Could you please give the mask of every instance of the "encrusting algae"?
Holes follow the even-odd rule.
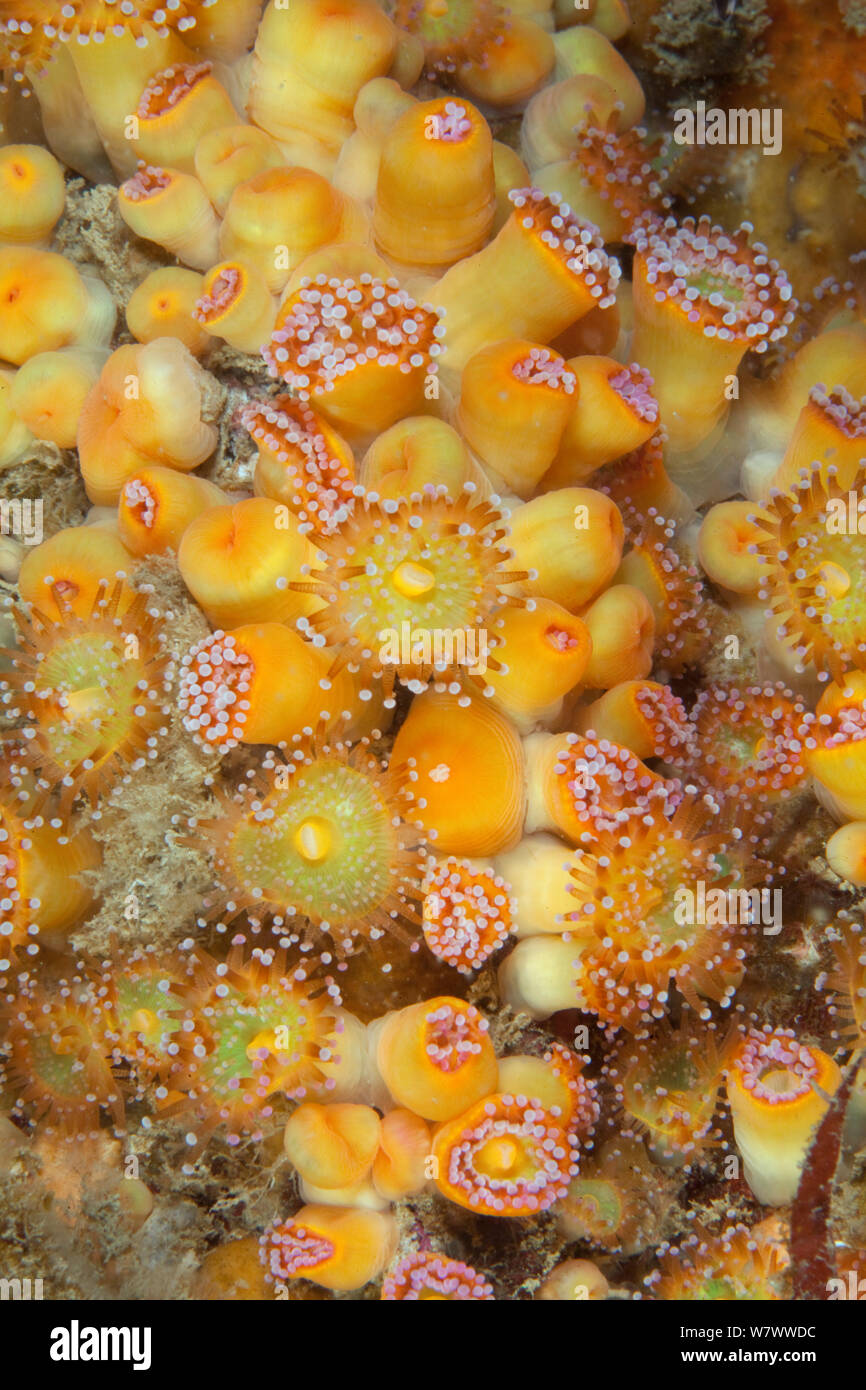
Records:
[[[864,45],[850,5],[688,3],[677,36],[657,0],[521,4],[482,0],[178,0],[173,5],[3,0],[0,15],[0,1208],[26,1236],[50,1297],[122,1300],[817,1300],[866,1266],[864,996],[866,857],[866,290],[864,118],[845,55]],[[802,1215],[837,1144],[822,1222],[825,1267],[803,1256]]]

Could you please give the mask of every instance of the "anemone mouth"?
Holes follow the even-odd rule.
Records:
[[[637,224],[628,240],[633,242],[647,283],[657,299],[675,304],[687,321],[705,336],[724,342],[739,343],[757,352],[765,352],[769,346],[785,337],[797,307],[786,274],[759,243],[749,244],[750,228],[745,225],[730,235],[707,218],[687,219],[679,226],[673,218],[651,218]]]
[[[211,282],[209,290],[199,298],[193,311],[193,317],[201,324],[207,326],[217,323],[237,304],[245,290],[247,279],[243,266],[237,264],[230,264],[223,267]]]
[[[187,63],[175,65],[157,74],[143,90],[137,112],[138,116],[145,120],[155,120],[175,110],[214,70],[211,62],[204,62],[195,64]]]
[[[142,162],[134,175],[122,184],[119,192],[131,202],[136,203],[144,202],[157,197],[168,190],[173,182],[172,173],[156,166],[147,165]]]
[[[350,953],[363,936],[376,940],[386,931],[408,940],[399,918],[416,922],[426,848],[412,819],[412,796],[403,782],[362,743],[350,750],[340,743],[328,745],[314,737],[297,741],[284,763],[274,755],[264,760],[261,777],[253,774],[232,798],[222,792],[218,817],[201,825],[189,842],[212,849],[219,897],[208,903],[224,931],[229,921],[245,911],[257,932],[266,921],[285,946],[330,936],[339,957]]]
[[[325,566],[311,573],[309,580],[290,582],[292,590],[315,593],[326,602],[303,626],[340,651],[331,674],[351,662],[372,678],[383,678],[389,698],[396,678],[408,684],[481,668],[497,639],[491,628],[500,608],[521,602],[505,590],[526,575],[504,568],[512,554],[505,544],[504,516],[488,501],[477,501],[470,489],[454,499],[440,486],[394,502],[356,488],[358,497],[352,514],[330,535],[319,538]]]
[[[493,0],[396,0],[393,6],[393,19],[397,26],[422,39],[428,75],[432,77],[454,73],[466,63],[484,63],[487,49],[491,43],[500,41],[507,28],[507,11]]]
[[[151,1080],[165,1065],[168,1047],[181,1028],[180,1014],[182,999],[176,988],[174,962],[162,962],[155,956],[144,953],[124,961],[112,974],[111,1016],[116,1053],[128,1063],[139,1083]]]
[[[440,1150],[440,1170],[447,1184],[447,1196],[473,1212],[492,1215],[527,1215],[542,1212],[566,1195],[570,1179],[577,1175],[577,1142],[562,1126],[558,1118],[535,1101],[502,1094],[489,1096],[440,1130],[435,1147]]]
[[[816,465],[790,492],[772,495],[755,521],[759,536],[755,548],[764,568],[759,596],[770,604],[769,614],[779,620],[779,634],[789,642],[802,664],[814,663],[822,679],[841,681],[849,668],[866,669],[866,574],[862,562],[862,536],[859,531],[859,510],[852,526],[850,517],[851,499],[866,496],[866,467],[860,466],[849,489],[842,489],[833,470]]]
[[[132,479],[124,485],[122,496],[123,505],[137,524],[145,530],[151,530],[156,520],[159,509],[158,495],[140,479]]]
[[[118,778],[139,769],[158,756],[158,737],[166,733],[167,697],[173,674],[159,615],[149,607],[147,594],[138,594],[121,618],[117,611],[126,586],[119,579],[111,589],[102,581],[89,618],[70,613],[56,584],[51,587],[58,615],[54,620],[34,606],[28,616],[15,609],[20,648],[10,653],[14,670],[0,684],[3,704],[19,724],[4,736],[13,746],[15,763],[36,773],[40,790],[62,788],[65,809],[80,790],[94,803],[111,790]]]

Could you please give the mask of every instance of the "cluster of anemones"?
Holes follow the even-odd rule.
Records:
[[[216,1130],[233,1146],[261,1139],[290,1105],[283,1143],[306,1205],[264,1233],[255,1275],[264,1291],[302,1276],[333,1290],[355,1290],[386,1271],[383,1299],[491,1298],[486,1277],[422,1238],[399,1253],[392,1205],[430,1189],[468,1213],[524,1221],[551,1210],[564,1237],[625,1254],[649,1248],[663,1234],[659,1173],[704,1162],[723,1137],[716,1120],[724,1088],[746,1182],[763,1205],[787,1205],[841,1075],[818,1040],[755,1016],[739,1031],[721,1029],[759,944],[768,813],[814,784],[842,827],[826,846],[829,866],[853,887],[866,885],[866,638],[861,531],[866,353],[854,327],[830,329],[771,371],[796,310],[787,276],[751,232],[670,216],[660,150],[641,129],[641,85],[613,44],[628,24],[620,7],[524,12],[461,0],[383,7],[370,0],[224,0],[115,6],[76,0],[63,6],[7,5],[0,20],[0,66],[34,88],[50,148],[7,144],[0,153],[0,468],[26,460],[36,443],[76,452],[85,493],[101,512],[36,547],[19,567],[15,647],[1,675],[9,789],[0,807],[0,975],[3,979],[4,1075],[19,1120],[73,1138],[144,1100],[182,1126],[189,1163]],[[94,905],[101,852],[92,828],[175,735],[200,774],[208,810],[175,815],[167,835],[213,866],[197,927],[233,944],[224,960],[187,941],[165,954],[141,949],[114,965],[69,956],[69,935]],[[585,1155],[598,1113],[594,1084],[569,1048],[498,1057],[480,1009],[452,994],[407,1004],[368,1024],[343,1011],[332,977],[365,949],[374,978],[386,934],[433,972],[494,991],[493,958],[504,1004],[536,1020],[576,1009],[615,1042],[601,1068],[615,1120],[599,1154]],[[116,210],[154,264],[125,307],[131,341],[117,347],[114,297],[63,242],[63,161],[95,181],[117,179]],[[776,1297],[784,1259],[778,1239],[735,1226],[663,1249],[648,1282],[656,1297]],[[717,616],[697,563],[746,634],[766,605],[767,669],[699,681]],[[839,963],[830,980],[848,1046],[863,1033],[860,929],[843,916],[830,932]],[[772,361],[745,408],[761,450],[743,448],[746,500],[731,499],[738,373],[751,350]],[[188,600],[183,642],[132,571],[143,560]],[[553,1269],[538,1296],[604,1296],[605,1277],[571,1260]],[[495,139],[482,111],[521,108],[520,155]],[[630,311],[620,318],[621,243],[634,248]],[[422,73],[455,88],[421,101],[411,92]],[[694,507],[723,498],[704,518],[693,554]],[[828,684],[813,712],[811,674]]]
[[[313,975],[299,959],[288,964],[285,952],[232,948],[223,962],[190,943],[167,954],[140,948],[116,962],[78,962],[70,976],[58,976],[51,967],[20,972],[3,998],[5,1033],[3,1070],[21,1119],[70,1140],[98,1129],[101,1111],[110,1110],[116,1131],[123,1131],[125,1102],[146,1099],[156,1112],[180,1115],[187,1147],[198,1150],[219,1126],[229,1144],[237,1145],[243,1136],[260,1137],[277,1099],[325,1096],[341,1085],[354,1085],[361,1068],[356,1021],[341,1009],[339,992],[329,977]]]
[[[437,997],[405,1008],[367,1025],[373,1074],[365,1081],[377,1104],[304,1103],[292,1113],[285,1127],[284,1150],[298,1174],[305,1206],[288,1220],[276,1220],[261,1239],[261,1258],[270,1284],[303,1277],[332,1289],[357,1289],[382,1272],[396,1249],[397,1231],[388,1209],[392,1202],[416,1196],[430,1186],[466,1210],[496,1217],[526,1218],[545,1211],[564,1198],[578,1172],[581,1146],[589,1142],[598,1114],[594,1083],[583,1074],[583,1060],[559,1044],[542,1056],[519,1055],[498,1058],[490,1040],[487,1020],[472,1006],[457,998]],[[385,1279],[383,1298],[485,1298],[493,1292],[471,1269],[430,1253],[427,1259],[415,1252],[399,1261]]]

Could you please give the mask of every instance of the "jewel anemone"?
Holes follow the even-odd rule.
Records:
[[[48,1132],[70,1141],[97,1131],[101,1108],[109,1109],[118,1130],[124,1125],[124,1106],[119,1083],[115,1080],[110,1059],[110,1013],[93,981],[80,974],[55,981],[49,988],[32,974],[19,976],[14,994],[6,997],[3,1009],[6,1026],[5,1080],[17,1095],[16,1108]]]
[[[2,678],[2,699],[7,715],[18,722],[6,737],[15,744],[15,758],[35,772],[41,789],[61,788],[65,805],[81,790],[94,804],[117,784],[158,757],[158,739],[166,733],[167,697],[171,680],[171,663],[165,647],[164,615],[149,607],[149,596],[142,591],[120,616],[119,607],[125,590],[122,578],[110,586],[102,580],[89,616],[81,617],[69,610],[57,585],[51,587],[55,616],[33,606],[28,616],[16,609],[19,647],[12,655],[13,670]]]
[[[329,933],[340,956],[350,953],[358,937],[380,938],[386,929],[400,936],[399,917],[417,918],[413,904],[420,896],[424,849],[412,815],[411,798],[399,778],[362,742],[350,749],[338,741],[327,744],[314,735],[294,740],[283,761],[276,753],[265,756],[260,775],[253,772],[233,795],[220,788],[213,820],[189,823],[189,842],[212,851],[218,896],[207,904],[220,930],[245,910],[256,931],[268,920],[274,933],[287,945],[320,933]]]
[[[571,918],[582,939],[577,982],[583,1007],[608,1023],[635,1031],[652,1018],[663,1018],[670,1004],[672,984],[701,1018],[710,1018],[705,999],[728,1005],[743,976],[745,960],[755,928],[742,908],[738,890],[756,875],[742,831],[710,828],[715,810],[689,797],[670,816],[658,798],[611,829],[598,831],[591,849],[584,850],[570,869],[577,906]],[[705,911],[700,910],[700,884],[706,892]]]
[[[749,244],[750,226],[745,224],[731,235],[705,217],[697,221],[688,218],[679,226],[674,219],[646,218],[628,237],[635,245],[634,278],[635,332],[631,353],[653,376],[662,421],[668,432],[671,451],[684,452],[703,442],[727,414],[726,383],[749,350],[762,353],[785,336],[797,309],[786,274],[759,243]]]
[[[172,991],[182,996],[179,1030],[171,1036],[171,1063],[163,1072],[165,1083],[156,1090],[158,1105],[167,1113],[178,1114],[189,1126],[187,1141],[191,1148],[199,1147],[218,1125],[225,1125],[228,1144],[237,1145],[245,1133],[261,1139],[263,1122],[273,1116],[274,1098],[280,1095],[302,1100],[308,1093],[324,1095],[334,1084],[334,1070],[341,1060],[339,1039],[343,1031],[339,991],[330,979],[311,979],[302,964],[289,964],[284,950],[255,950],[247,957],[241,944],[234,945],[225,961],[217,961],[198,947],[186,964],[186,973],[172,983]]]
[[[786,1245],[765,1222],[751,1229],[742,1224],[726,1227],[717,1238],[704,1231],[694,1232],[677,1245],[665,1245],[659,1250],[660,1266],[644,1280],[654,1299],[668,1301],[777,1301],[788,1297],[786,1270],[790,1262]]]
[[[866,669],[866,574],[862,561],[862,535],[848,525],[849,495],[861,496],[866,488],[866,466],[860,466],[848,490],[841,487],[834,469],[815,464],[788,493],[772,492],[756,522],[759,533],[757,552],[762,564],[761,598],[768,602],[779,635],[803,665],[813,663],[821,679],[839,680],[849,668]]]
[[[690,773],[702,787],[727,795],[745,795],[772,802],[788,796],[802,784],[806,776],[803,754],[813,720],[802,703],[782,684],[741,688],[734,686],[715,685],[700,691],[690,716],[694,731],[695,758],[690,765]]]
[[[396,501],[360,491],[353,512],[331,533],[316,540],[325,557],[322,569],[310,568],[309,579],[285,582],[295,591],[314,594],[325,603],[307,622],[304,629],[340,652],[333,670],[352,662],[371,677],[382,677],[389,697],[397,677],[416,691],[428,678],[458,674],[461,665],[483,675],[488,648],[494,645],[493,620],[499,608],[521,601],[505,592],[523,573],[507,568],[511,557],[502,515],[491,501],[477,500],[470,484],[455,498],[440,486]]]
[[[382,1301],[494,1301],[493,1287],[481,1274],[463,1262],[448,1258],[434,1251],[413,1251],[400,1259],[389,1271],[383,1283]]]

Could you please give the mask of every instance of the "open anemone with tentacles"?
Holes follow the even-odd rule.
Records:
[[[694,736],[695,757],[689,770],[703,788],[728,796],[744,793],[757,802],[774,802],[790,795],[801,786],[806,775],[804,753],[815,720],[802,703],[781,684],[742,689],[731,685],[706,687],[699,694],[690,715]]]
[[[759,902],[752,887],[765,871],[755,857],[751,834],[731,825],[730,811],[719,821],[721,807],[656,778],[639,791],[632,776],[626,804],[612,800],[594,773],[574,773],[594,785],[592,814],[577,840],[582,845],[561,868],[569,875],[572,907],[555,924],[563,935],[533,935],[519,942],[500,969],[500,985],[509,1005],[543,1018],[563,1009],[578,1008],[597,1017],[608,1030],[625,1029],[636,1035],[676,1009],[678,996],[704,1021],[711,1018],[710,1003],[729,1007],[740,984],[756,937]],[[609,772],[618,791],[623,776],[615,764]]]
[[[708,1146],[719,1143],[719,1133],[712,1128],[720,1096],[726,1053],[730,1051],[730,1038],[719,1044],[712,1031],[687,1022],[675,1029],[667,1021],[652,1031],[629,1038],[619,1049],[607,1067],[624,1115],[623,1132],[646,1136],[650,1151],[659,1162],[676,1164],[695,1161]]]
[[[866,466],[860,466],[849,488],[843,488],[833,469],[815,464],[788,492],[772,491],[755,523],[759,534],[755,547],[762,566],[760,596],[769,604],[778,634],[802,666],[812,663],[821,679],[840,680],[846,670],[866,668],[866,576],[864,572],[862,535],[847,524],[850,494],[859,498],[866,487]]]
[[[331,534],[318,537],[324,564],[310,569],[309,579],[283,581],[291,590],[318,595],[325,603],[302,627],[338,652],[333,670],[351,662],[372,678],[382,678],[390,700],[396,678],[418,690],[432,676],[443,678],[460,674],[460,667],[485,669],[481,659],[497,643],[492,623],[501,608],[526,602],[507,588],[526,576],[522,571],[512,569],[505,522],[493,499],[479,499],[470,483],[456,497],[440,486],[396,500],[357,488],[353,511]]]
[[[16,612],[19,648],[9,653],[13,669],[0,682],[6,714],[15,722],[4,736],[13,747],[13,759],[34,772],[42,789],[61,790],[65,806],[82,790],[94,804],[119,781],[158,756],[159,737],[166,732],[167,696],[172,675],[161,616],[144,592],[122,607],[127,588],[120,578],[111,586],[101,580],[89,616],[80,616],[69,608],[59,584],[51,587],[52,612],[33,607],[29,613]]]
[[[708,999],[727,1005],[740,983],[757,928],[750,918],[752,901],[747,891],[761,873],[752,856],[748,835],[737,829],[719,830],[712,823],[719,809],[692,798],[682,802],[671,816],[657,795],[641,811],[622,818],[615,827],[602,832],[571,868],[575,909],[570,918],[580,936],[575,948],[576,1000],[607,1023],[634,1031],[668,1013],[673,985],[699,1017],[709,1019]]]
[[[48,983],[30,971],[18,977],[14,991],[4,997],[1,1014],[5,1028],[4,1058],[1,1075],[16,1098],[17,1111],[32,1123],[41,1122],[42,1128],[70,1142],[98,1130],[101,1109],[110,1111],[116,1129],[124,1127],[124,1101],[120,1085],[114,1075],[110,1058],[111,1013],[96,980],[86,970],[75,973]]]
[[[181,999],[173,1017],[179,1022],[163,1057],[156,1103],[166,1115],[179,1116],[187,1127],[187,1145],[199,1148],[218,1125],[224,1125],[228,1144],[237,1145],[245,1133],[261,1139],[263,1125],[273,1114],[275,1097],[288,1096],[300,1100],[308,1094],[325,1094],[335,1086],[334,1076],[340,1062],[340,1038],[344,1031],[339,992],[330,977],[316,978],[300,962],[288,963],[285,951],[256,949],[248,956],[241,945],[234,945],[225,961],[218,961],[197,946],[171,981],[171,991]]]
[[[715,1238],[704,1229],[696,1230],[677,1243],[666,1243],[657,1251],[658,1266],[645,1280],[651,1298],[667,1301],[775,1301],[789,1297],[789,1278],[786,1272],[790,1264],[787,1240],[771,1221],[751,1228],[742,1223],[728,1225]]]
[[[214,818],[189,825],[191,843],[212,852],[218,896],[208,901],[209,918],[223,930],[244,912],[257,931],[267,924],[285,945],[317,943],[324,957],[349,955],[362,937],[377,939],[386,930],[403,936],[402,917],[416,918],[425,852],[423,838],[413,819],[412,798],[393,770],[363,741],[352,748],[314,736],[297,738],[284,756],[267,754],[258,773],[252,772],[234,793],[218,787]],[[323,947],[322,934],[329,934],[331,947]]]

